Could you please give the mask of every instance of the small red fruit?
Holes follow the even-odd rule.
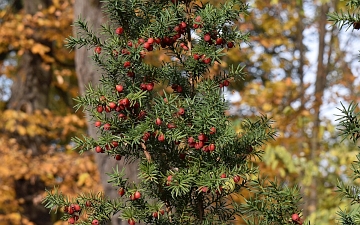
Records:
[[[214,151],[216,147],[215,144],[210,144],[208,148],[210,152]]]
[[[146,42],[145,42],[143,46],[145,49],[149,50],[152,45],[150,43]]]
[[[163,215],[164,215],[164,210],[162,208],[159,212]]]
[[[123,88],[124,89],[122,85],[118,84],[120,85],[116,85],[116,89],[119,93],[123,92]]]
[[[223,43],[223,38],[217,38],[216,41],[216,45],[222,45]]]
[[[115,159],[118,161],[120,161],[122,157],[122,156],[118,154],[118,155],[115,156]]]
[[[85,206],[87,207],[91,207],[92,205],[93,204],[89,201],[86,201]]]
[[[154,38],[148,38],[147,43],[149,43],[151,46],[154,42]]]
[[[195,19],[196,22],[201,22],[201,18],[202,20],[201,16],[197,16]]]
[[[134,194],[134,197],[136,200],[141,198],[141,193],[138,191],[137,190]]]
[[[101,125],[101,121],[96,121],[95,123],[95,127],[100,127]]]
[[[128,224],[131,225],[135,225],[136,223],[134,219],[128,219]]]
[[[205,34],[204,37],[204,41],[206,42],[210,42],[211,41],[211,37],[210,34]]]
[[[158,218],[158,212],[153,212],[152,215],[154,218]]]
[[[118,194],[122,197],[125,193],[125,189],[124,188],[120,188],[118,191]]]
[[[188,26],[187,25],[183,20],[180,24],[180,27],[184,29]]]
[[[226,178],[226,174],[225,173],[221,174],[220,178],[221,177],[222,178]]]
[[[162,120],[159,118],[157,118],[155,122],[156,125],[160,126],[162,124]]]
[[[75,222],[75,218],[74,217],[70,217],[68,220],[69,225],[70,224],[74,224]]]
[[[195,53],[194,55],[193,53],[193,57],[195,60],[199,60],[200,59],[200,55]]]
[[[216,133],[216,128],[215,127],[211,127],[210,129],[210,133],[211,135]]]
[[[299,215],[297,213],[293,213],[295,214],[292,214],[291,218],[293,222],[298,222],[300,219]]]
[[[117,105],[115,104],[117,103],[111,102],[110,101],[109,106],[111,109],[115,109]]]
[[[172,175],[170,175],[167,177],[167,181],[170,181],[168,182],[172,181]]]
[[[202,61],[206,64],[208,64],[212,61],[211,60],[210,58],[206,58]]]
[[[91,224],[92,225],[99,225],[99,221],[96,219],[94,219]]]
[[[127,98],[123,98],[125,99],[120,100],[120,104],[126,107],[130,106],[130,100]]]
[[[127,46],[132,47],[133,45],[131,41],[128,41],[127,44]]]
[[[110,130],[111,126],[111,124],[107,123],[106,124],[105,123],[103,127],[104,129],[105,130]]]
[[[154,83],[149,83],[145,85],[147,86],[146,87],[147,91],[152,91],[154,87]]]
[[[202,133],[198,135],[198,140],[201,141],[205,141],[206,139],[206,135]]]
[[[168,123],[167,126],[168,129],[172,129],[176,128],[176,125],[173,123]]]
[[[230,82],[228,80],[224,80],[223,83],[224,86],[229,86]]]
[[[123,64],[124,68],[127,68],[131,66],[131,62],[129,61],[124,62],[124,66]]]
[[[234,47],[234,43],[232,42],[228,42],[227,45],[228,48],[233,48]]]
[[[239,175],[235,175],[233,178],[234,182],[237,183],[239,182],[241,178],[240,177]]]
[[[162,142],[166,139],[165,138],[164,134],[160,134],[158,137],[158,141]]]
[[[102,105],[98,105],[97,107],[97,111],[98,113],[102,113],[103,111],[103,106]]]
[[[144,38],[139,38],[138,41],[139,45],[140,44],[146,43],[145,42]]]
[[[101,54],[101,49],[102,51],[101,47],[97,46],[95,49],[95,53],[97,54]]]
[[[133,76],[134,78],[135,73],[132,71],[128,71],[127,74],[127,76],[132,78]]]
[[[75,212],[79,212],[81,209],[80,205],[76,204],[74,204],[73,207]]]
[[[123,33],[124,29],[122,27],[118,27],[115,32],[116,34],[121,35]]]
[[[191,143],[195,143],[195,139],[193,137],[189,137],[188,139],[188,143],[191,144]]]
[[[182,86],[178,85],[176,89],[176,92],[181,93],[182,93],[183,89]]]
[[[148,132],[144,133],[144,134],[142,138],[144,141],[147,141],[150,137],[151,134]]]
[[[202,192],[207,193],[209,191],[208,187],[204,186],[206,187],[202,187]]]
[[[95,151],[98,153],[102,153],[103,151],[103,150],[100,146],[96,146]]]
[[[185,113],[185,109],[183,108],[179,108],[178,111],[179,116],[180,115],[184,115]]]

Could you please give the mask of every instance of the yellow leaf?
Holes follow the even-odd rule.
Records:
[[[39,43],[35,43],[31,48],[31,52],[35,54],[43,55],[51,50],[50,49],[50,48],[46,46]]]

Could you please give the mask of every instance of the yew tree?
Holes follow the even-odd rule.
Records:
[[[85,95],[77,98],[77,109],[82,108],[90,114],[99,133],[99,138],[77,137],[73,139],[79,152],[93,151],[129,163],[138,163],[139,182],[129,182],[126,169],[117,167],[109,174],[109,181],[118,191],[118,199],[111,199],[100,193],[82,193],[76,198],[69,198],[57,190],[49,191],[44,201],[47,208],[64,211],[63,219],[72,224],[105,224],[115,214],[130,224],[140,222],[148,224],[232,224],[238,214],[247,224],[302,224],[297,203],[300,199],[297,188],[291,189],[282,184],[261,179],[256,168],[251,162],[251,158],[259,158],[261,151],[260,147],[267,141],[274,138],[276,133],[271,125],[272,121],[264,116],[251,121],[243,118],[241,131],[236,132],[226,111],[230,109],[224,97],[224,89],[231,82],[244,78],[241,65],[232,66],[216,74],[209,73],[211,66],[221,63],[228,50],[247,41],[248,34],[241,32],[234,23],[247,14],[248,5],[238,0],[231,0],[218,6],[191,0],[154,0],[105,0],[103,8],[110,21],[102,25],[100,31],[93,31],[90,25],[81,18],[75,22],[78,32],[77,37],[68,37],[67,46],[71,48],[86,46],[94,51],[92,59],[98,67],[102,77],[97,87],[89,85]],[[157,67],[146,63],[146,57],[159,50],[170,56],[170,60],[161,62]],[[233,197],[241,191],[246,197],[241,204],[233,201]]]

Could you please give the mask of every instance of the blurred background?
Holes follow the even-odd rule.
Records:
[[[356,159],[357,147],[346,141],[342,142],[336,129],[336,114],[339,114],[340,100],[346,106],[352,101],[359,101],[359,31],[351,29],[340,31],[328,22],[327,12],[346,11],[345,3],[335,0],[247,0],[251,8],[248,15],[236,23],[242,31],[250,33],[249,43],[240,44],[241,49],[232,49],[221,65],[216,64],[210,72],[214,73],[233,64],[245,65],[247,75],[245,81],[232,83],[224,93],[231,104],[229,112],[234,118],[235,129],[240,129],[241,118],[265,114],[274,119],[274,125],[278,130],[278,138],[264,147],[263,161],[259,163],[262,176],[276,177],[290,186],[299,185],[303,196],[302,206],[304,217],[310,219],[312,224],[321,225],[336,224],[336,212],[339,208],[349,209],[350,205],[337,196],[336,187],[338,180],[351,183],[350,164]],[[111,196],[116,196],[116,189],[106,186],[107,177],[102,174],[120,162],[110,158],[86,153],[80,155],[72,151],[71,137],[85,135],[96,136],[93,123],[86,120],[86,116],[81,111],[75,112],[73,98],[81,94],[89,82],[97,83],[100,73],[88,57],[92,52],[85,49],[70,51],[64,47],[64,39],[73,34],[72,22],[80,15],[95,29],[107,20],[102,13],[100,0],[0,0],[0,193],[0,225],[36,225],[67,224],[58,220],[61,215],[50,214],[41,204],[46,189],[51,189],[55,186],[66,195],[74,196],[78,193],[105,191]],[[159,53],[154,53],[148,62],[154,64],[167,57]],[[226,0],[211,0],[214,5]]]

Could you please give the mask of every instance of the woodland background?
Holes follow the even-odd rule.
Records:
[[[237,124],[233,129],[239,129],[241,118],[265,114],[277,121],[273,124],[278,130],[278,138],[264,148],[263,162],[260,163],[262,176],[274,177],[290,186],[299,185],[302,191],[304,215],[312,224],[323,225],[336,224],[336,212],[339,208],[346,209],[349,204],[338,197],[336,187],[338,180],[349,182],[350,163],[355,160],[356,146],[346,141],[342,142],[336,129],[336,108],[341,100],[346,106],[351,100],[359,102],[359,69],[358,46],[359,31],[350,29],[346,32],[331,25],[326,14],[330,12],[345,10],[345,3],[337,0],[247,0],[251,7],[250,14],[237,24],[244,31],[250,32],[250,41],[238,50],[232,50],[223,64],[214,66],[211,70],[227,67],[227,63],[245,65],[247,76],[243,82],[232,83],[226,93],[232,105],[230,112]],[[108,186],[105,172],[110,172],[112,166],[120,163],[112,158],[87,153],[80,155],[72,151],[71,137],[85,135],[97,136],[93,124],[86,121],[86,116],[81,111],[75,112],[73,98],[83,93],[89,82],[96,84],[101,74],[88,57],[92,50],[83,49],[72,51],[64,47],[64,39],[73,34],[72,22],[80,15],[95,29],[106,20],[101,11],[100,0],[0,0],[0,198],[0,225],[19,224],[30,225],[67,224],[59,221],[59,215],[51,214],[40,204],[46,190],[58,186],[61,191],[69,195],[90,191],[94,192],[105,191],[111,196],[117,196],[116,189]],[[154,53],[150,63],[156,64],[168,56]],[[224,1],[212,0],[213,5]],[[113,225],[121,223],[114,220]]]

